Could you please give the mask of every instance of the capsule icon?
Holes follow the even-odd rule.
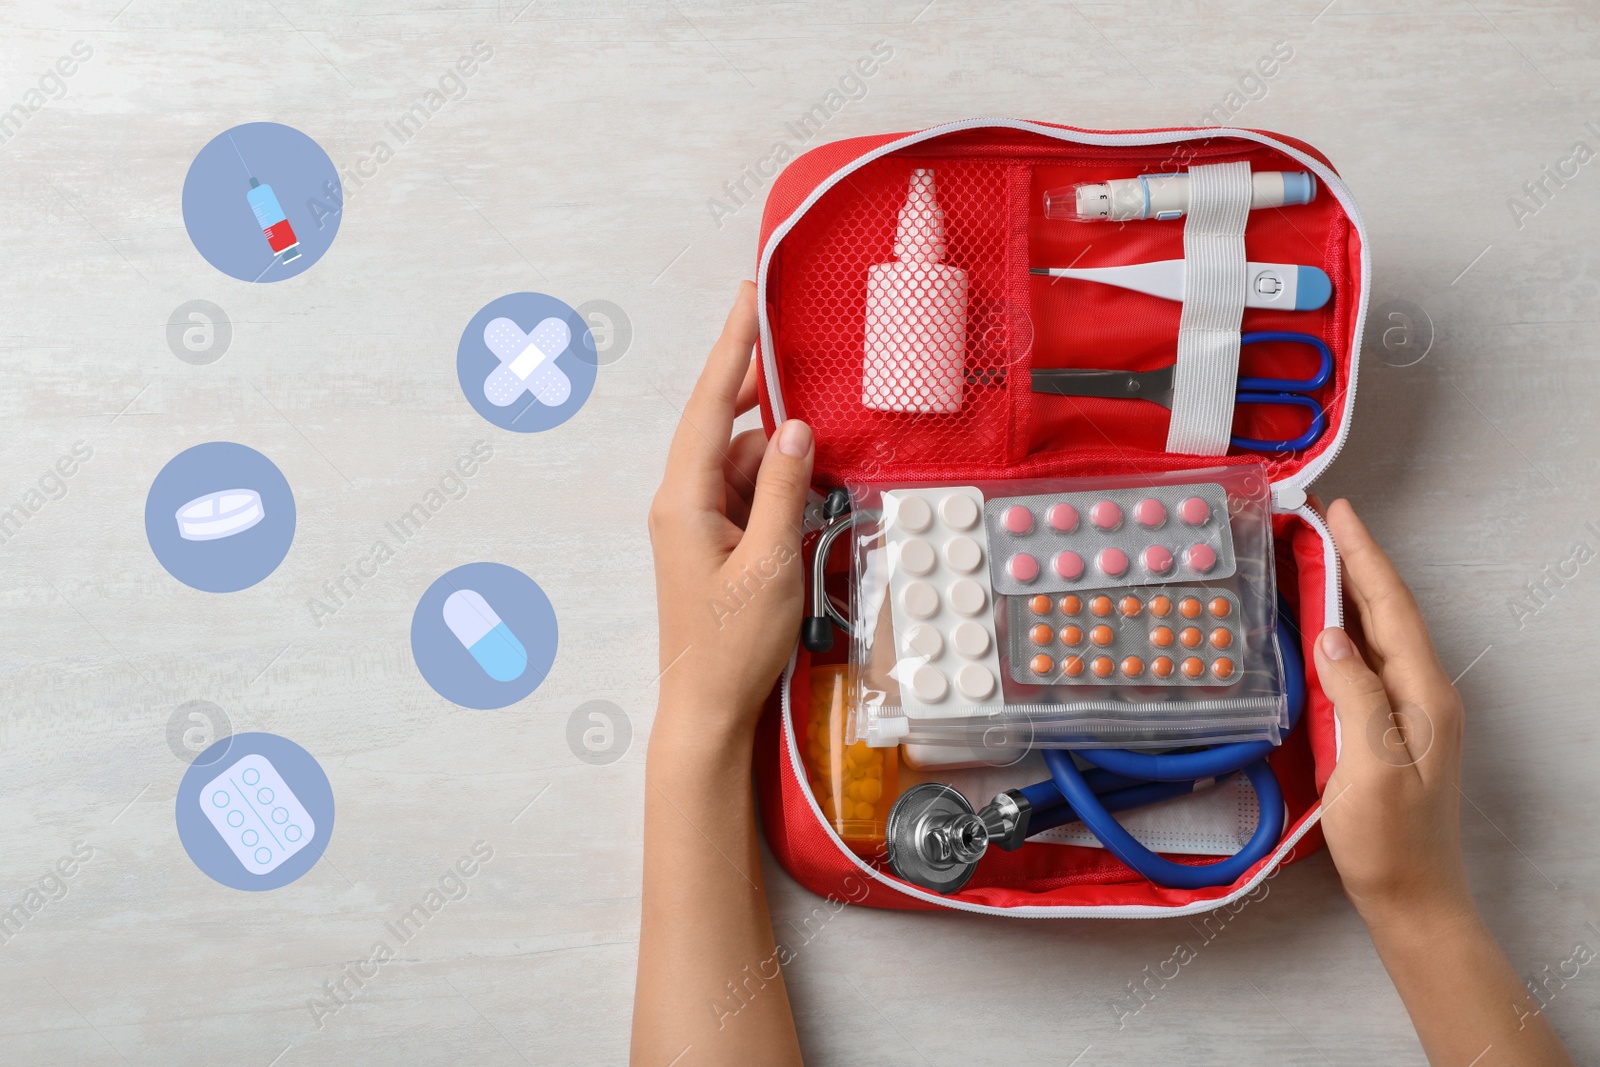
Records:
[[[489,676],[496,681],[508,682],[520,677],[527,667],[527,650],[479,592],[469,589],[454,591],[445,601],[442,610],[444,623]]]

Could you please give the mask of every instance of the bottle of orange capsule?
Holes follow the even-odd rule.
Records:
[[[845,664],[813,667],[810,673],[810,698],[801,745],[811,790],[829,823],[849,848],[865,858],[882,852],[887,814],[898,794],[898,747],[874,748],[862,742],[844,743],[853,684]]]

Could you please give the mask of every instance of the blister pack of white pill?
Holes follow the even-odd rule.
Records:
[[[1189,582],[1222,579],[1234,574],[1235,560],[1227,491],[1216,482],[1101,489],[992,498],[985,503],[985,525],[993,552],[991,571],[996,592],[1006,595],[1056,592],[1168,582]]]
[[[201,788],[197,802],[210,822],[246,870],[259,876],[269,873],[309,844],[317,832],[314,820],[268,758],[253,752],[233,764]]]

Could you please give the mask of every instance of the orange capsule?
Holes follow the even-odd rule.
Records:
[[[1082,657],[1077,655],[1068,655],[1062,660],[1061,667],[1063,673],[1070,677],[1076,677],[1082,674],[1086,665]]]
[[[1198,598],[1192,597],[1184,597],[1179,604],[1179,611],[1186,618],[1192,619],[1197,618],[1201,614],[1202,606]]]
[[[1218,649],[1226,649],[1230,647],[1233,642],[1233,635],[1231,631],[1223,627],[1218,627],[1211,632],[1210,637],[1210,642],[1212,646]]]
[[[1187,648],[1196,648],[1201,644],[1202,638],[1201,631],[1195,627],[1186,627],[1179,633],[1179,641]]]
[[[1083,630],[1077,625],[1069,624],[1062,628],[1059,635],[1062,643],[1069,646],[1073,646],[1083,643]]]
[[[1157,647],[1165,648],[1171,645],[1174,638],[1173,632],[1168,626],[1158,626],[1153,629],[1150,634],[1151,643]]]
[[[1228,679],[1234,672],[1234,664],[1232,660],[1226,657],[1220,657],[1212,664],[1212,672],[1215,677],[1219,679]]]
[[[1159,656],[1152,660],[1151,667],[1152,673],[1159,678],[1166,678],[1170,676],[1174,669],[1174,663],[1168,656]]]
[[[1172,611],[1172,602],[1170,598],[1164,595],[1158,595],[1149,601],[1149,609],[1151,614],[1159,618],[1165,618]]]
[[[1046,624],[1037,624],[1030,629],[1030,638],[1033,643],[1040,646],[1047,646],[1054,640],[1054,631],[1052,627]]]
[[[1093,598],[1090,602],[1090,610],[1096,615],[1102,617],[1110,615],[1113,609],[1112,601],[1109,597],[1102,595]]]
[[[1052,607],[1052,601],[1050,597],[1041,594],[1033,596],[1028,602],[1030,610],[1035,614],[1041,616],[1048,615]]]
[[[1211,600],[1208,606],[1210,614],[1214,617],[1219,619],[1228,617],[1231,613],[1232,607],[1231,603],[1225,598],[1219,596]]]
[[[1039,654],[1032,657],[1030,661],[1030,668],[1035,675],[1050,675],[1054,669],[1054,661],[1049,655]]]
[[[1138,656],[1128,656],[1123,659],[1121,665],[1121,670],[1123,675],[1130,678],[1136,677],[1144,670],[1144,663]]]
[[[1108,626],[1102,624],[1094,627],[1090,632],[1090,638],[1096,645],[1105,646],[1110,644],[1114,638],[1114,631]]]
[[[1075,595],[1068,595],[1062,597],[1059,603],[1060,611],[1069,616],[1076,616],[1082,609],[1082,602],[1081,598]]]
[[[1143,605],[1137,597],[1130,595],[1122,598],[1118,605],[1120,613],[1126,617],[1132,617],[1137,616],[1142,609]]]
[[[1204,662],[1197,657],[1189,657],[1183,660],[1180,669],[1185,676],[1192,679],[1201,677],[1205,669]]]
[[[1097,656],[1090,667],[1096,676],[1102,678],[1110,677],[1115,670],[1115,662],[1108,656]]]

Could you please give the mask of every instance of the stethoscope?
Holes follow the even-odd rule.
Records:
[[[1197,751],[1156,753],[1111,749],[1075,750],[1092,769],[1080,772],[1069,749],[1042,749],[1050,779],[998,794],[979,812],[949,784],[923,782],[902,794],[889,813],[885,841],[889,866],[901,879],[942,894],[957,891],[969,880],[990,843],[1009,851],[1020,848],[1028,837],[1080,820],[1116,858],[1152,883],[1169,888],[1195,889],[1231,884],[1274,849],[1284,826],[1283,793],[1266,759],[1277,746],[1267,741],[1228,743]],[[1234,855],[1209,864],[1180,864],[1163,858],[1141,845],[1111,814],[1190,794],[1234,773],[1243,773],[1255,791],[1260,809],[1256,829],[1244,846]],[[814,550],[811,610],[803,628],[803,642],[810,652],[826,651],[832,645],[832,624],[850,632],[850,626],[823,594],[822,570],[835,539],[862,517],[848,514],[848,494],[836,489],[824,503],[826,526]],[[1304,662],[1287,620],[1290,612],[1280,596],[1276,636],[1282,662],[1290,732],[1297,726],[1305,701]]]

